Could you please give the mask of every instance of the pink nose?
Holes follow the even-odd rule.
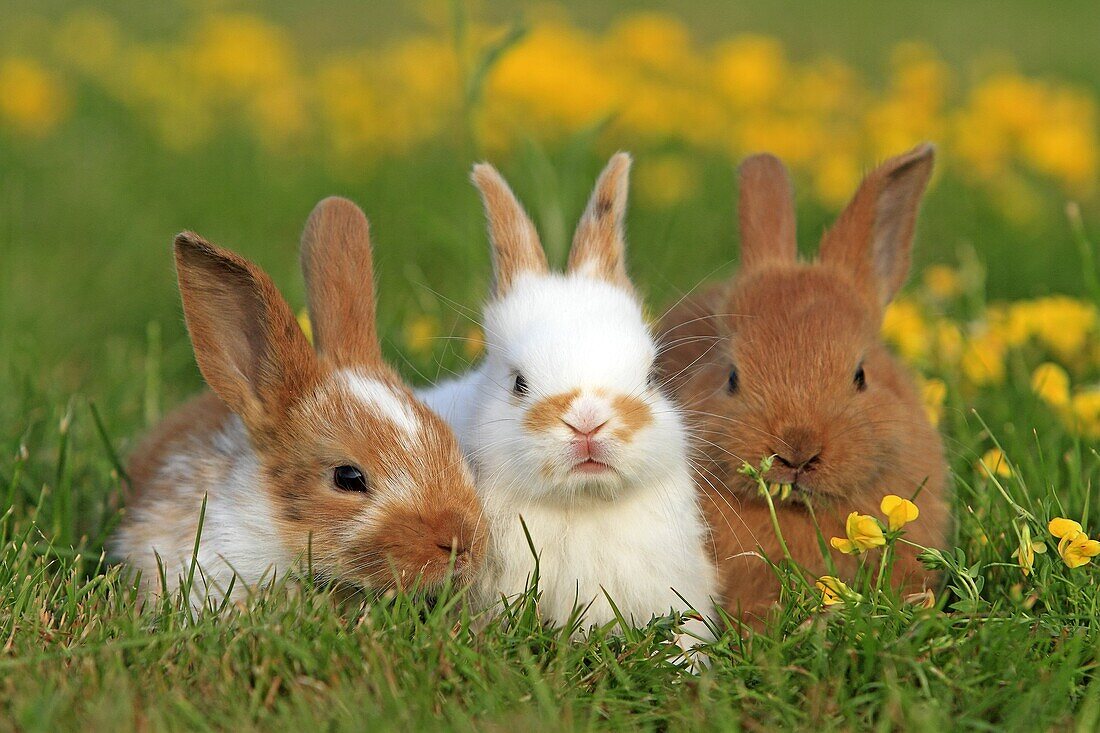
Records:
[[[573,420],[562,418],[563,423],[570,428],[577,437],[586,438],[592,438],[607,424],[608,420],[591,419]]]

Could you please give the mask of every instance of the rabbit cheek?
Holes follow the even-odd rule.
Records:
[[[641,399],[626,395],[618,395],[612,401],[612,408],[617,419],[613,435],[625,444],[631,443],[640,431],[650,426],[654,421],[653,413],[649,405]]]

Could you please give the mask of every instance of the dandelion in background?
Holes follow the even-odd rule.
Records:
[[[1066,371],[1060,365],[1050,362],[1045,362],[1037,367],[1032,373],[1030,381],[1031,388],[1037,396],[1052,407],[1063,408],[1070,404],[1070,379]]]
[[[69,97],[58,78],[33,59],[18,57],[10,57],[0,61],[0,118],[21,134],[31,137],[46,137],[63,120],[70,107]]]
[[[977,467],[983,475],[1005,478],[1011,478],[1013,475],[1013,470],[1004,452],[999,448],[994,447],[985,452],[980,459]]]

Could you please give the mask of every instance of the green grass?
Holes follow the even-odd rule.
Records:
[[[539,625],[526,598],[515,607],[512,622],[475,634],[458,598],[446,597],[431,606],[406,598],[350,598],[338,589],[279,585],[242,609],[218,616],[168,607],[140,608],[133,589],[101,555],[121,512],[120,464],[142,432],[201,385],[182,323],[169,255],[172,234],[188,227],[261,263],[296,306],[305,303],[296,258],[297,236],[311,206],[324,195],[341,192],[360,202],[373,221],[386,353],[411,381],[421,381],[465,363],[446,338],[429,354],[408,353],[400,334],[412,314],[433,313],[447,332],[464,328],[486,289],[488,265],[480,206],[465,177],[471,160],[451,147],[428,148],[342,179],[304,155],[271,159],[244,139],[225,138],[192,153],[168,154],[109,101],[85,89],[78,121],[38,144],[0,135],[0,646],[0,730],[346,729],[563,730],[583,729],[1062,730],[1100,727],[1100,637],[1094,627],[1100,599],[1095,567],[1070,571],[1049,551],[1026,579],[1011,562],[1018,527],[1028,524],[1038,536],[1051,516],[1075,517],[1096,531],[1100,515],[1092,489],[1100,479],[1100,458],[1092,445],[1070,434],[1028,388],[1029,369],[1040,355],[1014,354],[1005,387],[969,392],[948,373],[948,402],[942,428],[956,484],[954,554],[935,611],[916,610],[887,593],[825,615],[814,612],[815,598],[793,584],[771,629],[745,638],[728,629],[710,651],[712,667],[695,677],[668,662],[668,621],[619,639],[599,634],[583,645]],[[932,191],[922,216],[916,267],[977,255],[988,275],[975,303],[1054,292],[1082,295],[1088,283],[1057,192],[1044,194],[1041,217],[1026,228],[1006,222],[982,197],[946,178]],[[736,254],[732,209],[733,174],[723,160],[701,160],[700,194],[670,209],[635,207],[629,218],[631,268],[656,311],[702,279],[730,274]],[[559,256],[603,160],[584,137],[549,149],[532,144],[500,163]],[[821,38],[812,19],[796,21],[760,3],[708,25],[707,5],[681,8],[704,36],[750,29],[783,34],[794,47],[838,52],[874,67],[891,41],[910,36],[913,9],[892,17],[882,37]],[[1026,67],[1096,81],[1096,39],[1073,41],[1088,24],[1065,22],[1062,9],[1026,21],[1021,13],[997,12],[986,33],[993,47],[1012,48],[1021,23],[1045,38],[1058,31],[1071,36],[1050,58],[1030,39],[1019,51]],[[1000,488],[976,472],[974,462],[997,440],[1017,467]],[[958,30],[969,10],[928,26],[947,58],[964,58],[970,49]],[[800,226],[805,243],[829,221],[832,213],[803,205]],[[169,12],[116,2],[152,29],[170,26]],[[599,27],[611,12],[601,6],[577,14]],[[275,10],[288,24],[304,20],[289,3]],[[302,30],[319,43],[330,41],[315,22]],[[1086,228],[1096,236],[1095,208],[1085,207]],[[334,13],[352,14],[345,3],[329,3]],[[491,3],[490,11],[507,18],[511,10]]]

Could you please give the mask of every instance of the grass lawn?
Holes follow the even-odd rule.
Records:
[[[202,56],[197,5],[109,2],[92,14],[63,2],[15,3],[0,32],[0,730],[352,729],[559,730],[589,729],[1094,730],[1100,727],[1100,591],[1095,564],[1068,568],[1046,523],[1064,516],[1100,532],[1095,486],[1100,480],[1100,282],[1095,259],[1100,227],[1096,161],[1100,44],[1081,21],[1092,9],[1012,3],[989,18],[951,4],[856,4],[853,24],[838,23],[811,5],[756,3],[734,10],[714,2],[665,6],[690,34],[685,46],[627,43],[611,2],[526,10],[523,38],[504,44],[516,7],[495,1],[456,20],[445,2],[389,13],[331,0],[315,15],[289,3],[236,9],[279,30],[270,43],[257,31],[264,62],[242,77],[247,61]],[[480,204],[466,177],[471,161],[490,156],[528,203],[552,256],[559,260],[596,174],[612,150],[635,151],[635,193],[628,223],[631,271],[655,314],[703,280],[730,275],[736,263],[732,165],[749,145],[789,123],[821,142],[803,152],[803,134],[774,138],[796,156],[801,242],[810,246],[838,208],[832,189],[849,165],[866,166],[890,140],[916,134],[941,141],[941,168],[921,214],[912,280],[887,322],[887,337],[922,376],[953,472],[955,526],[934,608],[920,608],[874,586],[874,566],[854,588],[862,597],[822,609],[820,592],[787,571],[785,600],[768,629],[748,636],[724,627],[702,675],[691,675],[669,662],[670,619],[620,638],[597,633],[583,645],[539,624],[530,598],[517,600],[507,620],[476,634],[458,594],[427,604],[403,596],[375,599],[306,583],[278,583],[245,606],[218,615],[168,603],[144,607],[102,551],[120,516],[125,457],[142,432],[202,385],[183,325],[169,252],[172,234],[187,227],[263,265],[296,308],[305,301],[296,258],[299,230],[316,200],[336,192],[356,200],[372,218],[384,351],[412,383],[466,368],[489,269]],[[628,88],[640,68],[651,97],[676,110],[677,90],[692,90],[684,116],[717,94],[696,71],[705,49],[749,31],[785,47],[785,62],[739,48],[761,79],[780,78],[777,97],[738,100],[727,146],[722,127],[648,113],[579,117],[571,102],[536,102],[508,84],[508,69],[533,47],[571,49],[547,60],[613,59],[611,75]],[[341,59],[363,47],[385,59],[361,84],[387,94],[406,89],[439,117],[421,125],[420,106],[389,95],[365,113],[339,105],[358,94],[305,97],[303,131],[289,128],[300,91],[361,83]],[[820,89],[825,57],[842,59],[854,75],[829,81],[857,102],[806,108],[792,89]],[[453,49],[456,27],[470,45],[438,78],[421,75],[428,49]],[[466,85],[454,107],[433,106],[432,89],[451,72]],[[221,62],[177,89],[177,68]],[[497,140],[493,120],[530,122]],[[659,15],[656,23],[675,40],[678,26]],[[390,53],[414,35],[428,45]],[[267,134],[287,130],[302,138],[272,142]],[[1080,202],[1080,220],[1064,213],[1068,201]]]

